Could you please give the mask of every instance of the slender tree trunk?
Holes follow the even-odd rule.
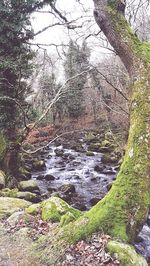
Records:
[[[150,57],[149,50],[150,48],[148,44],[142,44],[132,32],[124,16],[124,11],[125,7],[123,4],[124,1],[118,0],[93,0],[95,5],[94,13],[96,21],[123,62],[128,71],[131,78],[131,87],[129,92],[130,122],[130,127],[127,147],[123,163],[116,179],[109,193],[95,206],[74,223],[72,223],[62,229],[59,236],[68,241],[74,242],[96,231],[101,230],[111,235],[127,241],[132,241],[136,237],[146,218],[150,204],[150,73],[150,66],[149,68]]]

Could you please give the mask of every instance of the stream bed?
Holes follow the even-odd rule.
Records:
[[[105,196],[108,191],[111,187],[112,182],[114,181],[119,170],[119,165],[116,163],[103,163],[102,157],[105,155],[101,152],[93,151],[92,153],[88,153],[88,147],[87,143],[84,143],[83,139],[80,139],[79,142],[82,148],[74,149],[68,145],[57,143],[53,143],[52,145],[48,146],[46,150],[40,155],[40,159],[45,161],[46,168],[42,171],[37,171],[32,173],[32,178],[36,180],[39,186],[41,193],[45,198],[49,197],[53,195],[58,195],[67,202],[74,207],[79,209],[85,211],[89,209]],[[147,220],[140,233],[134,245],[137,251],[143,255],[147,260],[150,266],[150,214]]]
[[[56,147],[54,146],[50,146],[48,154],[45,160],[46,166],[46,171],[38,173],[40,172],[33,173],[32,178],[37,179],[38,184],[40,188],[43,193],[49,193],[49,191],[57,191],[61,191],[61,187],[65,185],[72,185],[72,195],[74,202],[69,202],[75,206],[76,204],[78,208],[78,203],[82,204],[85,210],[90,208],[94,203],[94,199],[98,201],[104,197],[108,190],[110,185],[116,176],[116,172],[115,167],[108,165],[102,165],[101,162],[102,154],[94,151],[92,156],[88,156],[85,152],[77,152],[71,149],[65,149],[61,146]],[[63,155],[59,156],[55,154],[56,149],[59,154],[63,149]],[[42,175],[47,178],[42,179]],[[51,180],[45,180],[49,178]]]

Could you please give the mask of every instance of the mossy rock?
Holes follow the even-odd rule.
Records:
[[[115,254],[116,258],[120,261],[122,266],[148,266],[147,262],[146,262],[145,258],[144,258],[140,255],[136,253],[135,249],[131,246],[127,244],[122,243],[115,241],[109,241],[107,245],[108,250],[111,254]]]
[[[110,140],[111,141],[113,136],[112,132],[108,131],[105,133],[105,140]]]
[[[31,177],[31,173],[24,167],[20,167],[19,170],[20,177],[22,177],[24,179],[30,179]]]
[[[91,143],[88,147],[89,150],[92,151],[99,152],[99,150],[101,147],[101,143]]]
[[[26,191],[22,191],[20,192],[21,191],[17,192],[16,197],[22,199],[29,201],[33,203],[37,203],[40,202],[40,197],[38,196],[34,193]]]
[[[46,200],[42,203],[42,219],[46,221],[60,222],[62,216],[68,213],[68,212],[72,214],[73,214],[74,217],[77,218],[81,215],[81,211],[78,210],[71,207],[71,206],[61,199],[57,197],[51,197],[50,199]]]
[[[109,140],[105,139],[106,140],[102,141],[101,145],[104,147],[108,147],[112,144],[111,143]]]
[[[106,164],[109,163],[107,164],[111,163],[109,164],[117,163],[118,161],[118,159],[114,156],[110,155],[112,154],[107,155],[109,154],[104,154],[101,160],[102,163]]]
[[[39,190],[39,188],[35,180],[29,180],[25,181],[21,181],[18,186],[21,191],[27,191],[32,192],[38,190]]]
[[[14,188],[16,189],[12,189],[7,188],[0,190],[0,197],[9,197],[16,198],[18,190],[19,189]]]
[[[40,171],[45,170],[46,166],[44,161],[42,160],[37,160],[33,162],[32,169],[35,171]]]
[[[41,206],[41,204],[39,203],[37,204],[33,204],[29,206],[29,207],[25,209],[25,212],[32,215],[36,215],[40,212]]]
[[[55,149],[55,152],[56,156],[61,157],[64,155],[64,150],[62,149]]]
[[[77,143],[73,145],[72,146],[71,148],[75,151],[78,152],[84,152],[85,150],[82,145],[83,144]]]
[[[60,221],[60,225],[61,227],[64,226],[73,221],[77,219],[76,218],[73,214],[74,213],[68,212],[62,216]]]
[[[1,189],[5,188],[6,178],[5,173],[4,172],[0,170],[0,189]]]
[[[13,198],[7,197],[0,197],[0,218],[8,217],[9,216],[15,212],[17,212],[26,208],[30,206],[31,204],[31,203],[22,199]]]
[[[88,156],[94,156],[94,152],[90,151],[87,151],[86,154]]]
[[[99,141],[100,136],[93,134],[95,133],[90,132],[86,134],[85,135],[85,141],[89,143],[91,142],[92,143]]]

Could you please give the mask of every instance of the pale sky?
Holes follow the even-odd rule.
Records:
[[[79,1],[83,4],[77,4],[75,0],[70,1],[68,0],[57,0],[57,6],[60,11],[66,16],[69,21],[75,19],[79,19],[75,23],[75,25],[83,25],[83,27],[75,30],[69,30],[64,26],[55,26],[50,28],[44,32],[40,34],[35,37],[34,43],[47,44],[55,44],[59,45],[63,43],[67,45],[69,41],[69,37],[74,39],[79,43],[81,43],[85,37],[91,34],[96,33],[100,30],[96,23],[93,16],[93,0],[85,0]],[[35,12],[32,17],[32,23],[35,33],[42,29],[48,25],[53,24],[60,21],[50,14],[41,13]],[[104,53],[107,54],[111,51],[102,48],[105,41],[103,41],[94,37],[90,37],[88,40],[88,44],[92,51],[92,57],[95,61],[98,57],[102,57]],[[53,46],[48,47],[42,46],[45,48],[51,53],[56,52],[56,48],[52,47]],[[49,8],[45,8],[44,11],[50,10]],[[64,14],[64,10],[65,12],[67,14]]]

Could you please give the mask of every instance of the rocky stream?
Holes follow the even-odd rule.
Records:
[[[97,142],[98,140],[90,138],[85,139],[80,136],[76,141],[72,137],[57,141],[54,143],[46,147],[40,154],[38,159],[41,164],[37,164],[32,174],[32,179],[37,181],[43,199],[52,196],[58,196],[63,199],[72,206],[80,210],[85,211],[89,209],[105,196],[105,195],[111,187],[113,181],[114,181],[119,170],[119,160],[121,156],[119,152],[114,152],[114,146],[110,137],[103,140],[101,145]],[[150,214],[134,245],[137,251],[145,257],[150,265]]]

